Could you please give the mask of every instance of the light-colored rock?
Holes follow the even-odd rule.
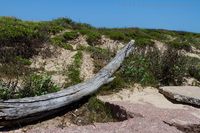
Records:
[[[171,99],[176,100],[176,101],[185,103],[195,105],[200,106],[200,87],[192,86],[168,86],[166,87],[160,87],[159,92],[166,96],[167,97]]]

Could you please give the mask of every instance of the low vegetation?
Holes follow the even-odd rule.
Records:
[[[74,85],[81,82],[82,80],[80,76],[80,71],[82,70],[80,70],[82,62],[83,53],[81,51],[77,51],[77,53],[75,54],[73,58],[74,58],[74,60],[72,64],[68,66],[67,70],[66,74],[67,72],[67,77],[68,77],[70,81],[67,83],[66,83],[65,87],[67,87],[73,85]]]
[[[69,114],[74,114],[68,116],[72,123],[78,125],[82,126],[83,125],[93,124],[97,122],[99,123],[110,122],[115,122],[119,120],[113,116],[111,108],[109,107],[104,103],[98,99],[94,96],[92,96],[89,100],[75,111]],[[60,127],[64,127],[66,125],[62,124],[64,125],[60,125]]]
[[[101,39],[103,35],[117,41],[125,43],[133,39],[136,39],[136,47],[134,53],[128,58],[127,58],[122,66],[115,74],[116,77],[114,81],[107,85],[103,86],[100,93],[107,93],[117,91],[124,87],[135,83],[139,83],[145,86],[174,85],[182,85],[184,77],[193,77],[200,81],[200,67],[198,59],[190,58],[184,55],[179,51],[191,52],[193,47],[200,50],[200,34],[178,31],[159,30],[132,28],[116,28],[112,29],[91,27],[91,25],[75,22],[67,18],[59,18],[51,21],[35,22],[25,21],[12,17],[0,17],[0,79],[13,79],[17,80],[24,77],[30,77],[29,86],[27,84],[23,84],[26,90],[13,88],[1,82],[0,88],[1,92],[1,98],[5,99],[40,95],[56,91],[59,89],[50,81],[50,77],[43,76],[45,77],[31,76],[35,70],[30,67],[31,63],[31,58],[39,53],[41,49],[46,45],[54,45],[69,50],[73,50],[75,49],[68,43],[82,35],[86,36],[86,40],[90,46],[88,47],[79,47],[77,53],[74,57],[74,62],[68,66],[66,74],[69,80],[66,86],[74,85],[81,82],[80,73],[80,69],[82,62],[82,49],[90,52],[93,59],[95,68],[94,73],[98,72],[102,67],[106,65],[115,54],[115,53],[105,49],[99,48],[98,45],[101,45]],[[167,50],[162,54],[155,46],[155,40],[162,42],[166,44]],[[44,83],[47,90],[40,86],[34,85],[36,83],[40,85]]]
[[[33,74],[25,78],[21,87],[18,86],[18,81],[13,82],[5,83],[2,81],[0,81],[0,99],[5,99],[3,100],[12,99],[28,97],[31,97],[43,95],[48,93],[52,93],[60,90],[60,88],[51,81],[51,77],[46,75],[39,75]]]

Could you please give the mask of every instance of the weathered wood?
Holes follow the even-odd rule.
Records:
[[[115,56],[110,63],[103,68],[92,78],[84,82],[67,88],[58,92],[40,96],[35,97],[31,97],[19,99],[12,99],[3,101],[0,101],[0,125],[6,125],[10,121],[22,119],[26,119],[35,117],[35,119],[42,117],[37,114],[44,113],[45,111],[45,115],[48,115],[48,111],[50,114],[50,112],[65,106],[82,98],[93,93],[98,90],[101,86],[113,80],[112,74],[119,68],[123,61],[125,57],[126,57],[133,51],[134,47],[133,48],[134,41],[131,41],[120,51]]]

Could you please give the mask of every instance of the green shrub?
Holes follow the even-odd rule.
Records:
[[[126,37],[124,33],[120,32],[110,32],[108,36],[112,39],[115,40],[123,41],[126,40]]]
[[[122,77],[120,76],[122,75],[116,74],[115,75],[115,79],[111,82],[101,87],[97,93],[103,95],[105,95],[112,94],[112,93],[120,91],[124,86],[125,88],[126,83]]]
[[[133,55],[126,59],[121,69],[121,74],[125,81],[130,84],[137,83],[141,83],[143,85],[148,86],[146,85],[151,85],[153,86],[157,84],[157,81],[150,68],[150,62],[147,57],[139,55]]]
[[[2,99],[6,100],[12,98],[12,93],[11,88],[8,88],[5,84],[4,85],[2,81],[0,81],[0,99]]]
[[[27,59],[38,53],[38,52],[36,49],[41,47],[42,45],[41,44],[48,38],[47,33],[43,31],[44,30],[40,27],[40,23],[38,22],[29,22],[20,20],[15,18],[9,17],[0,17],[0,26],[1,24],[0,31],[0,62],[6,63],[14,61],[11,59],[15,59],[16,56],[20,56]]]
[[[190,76],[194,77],[196,79],[199,81],[200,81],[200,66],[192,66],[189,68],[189,72]]]
[[[94,45],[92,46],[97,45],[101,42],[99,42],[101,38],[101,34],[98,32],[94,30],[88,29],[81,29],[83,30],[78,30],[82,35],[86,35],[87,37],[86,41],[87,41],[89,45]]]
[[[186,63],[187,67],[189,76],[193,77],[199,81],[200,81],[200,59],[192,57],[188,57],[187,60],[187,65]]]
[[[81,51],[79,51],[74,55],[73,59],[74,57],[74,62],[70,65],[69,65],[67,69],[68,69],[67,71],[67,75],[70,80],[70,82],[68,83],[66,83],[65,87],[67,87],[73,85],[74,85],[81,82],[82,80],[80,77],[80,69],[82,62],[82,57],[83,55]]]
[[[12,99],[28,97],[32,97],[42,95],[49,93],[57,92],[61,89],[51,81],[51,77],[50,76],[36,75],[34,74],[29,76],[23,81],[23,88],[19,88],[17,85],[18,81],[17,81],[14,83],[2,83],[4,82],[0,81],[0,99],[6,100],[8,99]]]
[[[65,32],[63,35],[63,37],[66,41],[76,39],[78,37],[78,33],[73,31],[71,32]]]
[[[172,41],[171,43],[170,41],[168,45],[171,47],[176,48],[174,49],[179,49],[179,50],[183,49],[187,51],[190,51],[191,49],[191,45],[189,43],[185,42]]]
[[[19,56],[17,56],[16,59],[16,61],[24,65],[31,65],[33,63],[28,59],[26,59]]]
[[[171,48],[169,47],[164,53],[163,57],[162,55],[161,66],[161,75],[160,80],[162,84],[167,85],[181,85],[183,81],[183,77],[185,76],[187,72],[186,67],[186,63],[187,61],[185,56],[180,53],[177,49]]]
[[[50,76],[46,76],[45,74],[45,76],[33,74],[33,75],[30,76],[26,78],[23,84],[25,84],[22,86],[24,86],[23,88],[19,90],[20,97],[30,97],[44,95],[44,94],[56,92],[60,90],[60,88],[51,81],[51,77]]]
[[[136,43],[134,44],[140,47],[153,46],[154,46],[154,42],[152,41],[150,40],[152,39],[142,38],[136,38]]]
[[[60,47],[68,50],[73,50],[73,48],[70,44],[66,43],[65,39],[63,39],[65,38],[61,36],[57,36],[53,38],[50,39],[52,40],[50,40],[52,44]]]
[[[104,105],[106,104],[104,103],[95,97],[91,97],[88,102],[88,103],[87,107],[90,112],[89,119],[92,122],[90,123],[97,122],[102,122],[113,121],[113,118],[111,110],[108,106]]]
[[[87,40],[88,44],[96,45],[99,44],[99,40],[101,39],[101,35],[99,33],[95,32],[90,32],[92,33],[87,34]]]

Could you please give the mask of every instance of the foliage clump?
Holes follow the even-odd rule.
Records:
[[[73,59],[74,57],[74,62],[70,65],[68,66],[67,71],[67,75],[70,81],[70,82],[65,85],[67,87],[73,85],[74,85],[81,82],[82,80],[80,76],[80,70],[82,62],[82,59],[83,55],[81,51],[79,51],[74,55]]]
[[[78,33],[74,31],[70,32],[65,32],[63,35],[64,40],[67,41],[75,39],[78,37]]]
[[[181,50],[182,49],[188,51],[192,50],[191,49],[191,45],[190,44],[186,42],[173,41],[168,43],[169,46],[174,48],[177,49]]]
[[[0,31],[0,62],[6,62],[4,63],[12,62],[12,59],[16,56],[20,56],[24,58],[29,58],[38,53],[37,48],[41,47],[41,44],[46,40],[47,36],[48,35],[44,32],[42,26],[41,28],[41,23],[37,22],[28,22],[20,20],[15,18],[9,17],[0,17],[0,26],[1,24]]]
[[[34,74],[29,76],[24,79],[22,87],[17,87],[18,81],[14,82],[4,83],[2,80],[0,83],[0,99],[5,99],[3,100],[12,99],[28,97],[31,97],[43,95],[49,93],[57,92],[61,89],[51,81],[51,77],[46,75],[38,75]]]
[[[73,50],[73,47],[69,44],[67,43],[63,36],[57,36],[53,38],[51,38],[51,42],[53,45],[58,46],[67,50]]]
[[[83,35],[86,35],[87,39],[86,37],[86,40],[90,46],[91,45],[94,46],[100,44],[101,34],[95,30],[87,29],[82,29],[78,31]]]
[[[97,122],[102,122],[115,121],[117,120],[113,118],[111,110],[108,106],[104,105],[106,104],[104,103],[95,97],[91,97],[88,102],[88,103],[87,107],[90,112],[89,119],[92,122],[90,123]]]
[[[150,39],[146,38],[136,38],[135,46],[136,45],[142,47],[150,46],[154,46],[154,42]]]

